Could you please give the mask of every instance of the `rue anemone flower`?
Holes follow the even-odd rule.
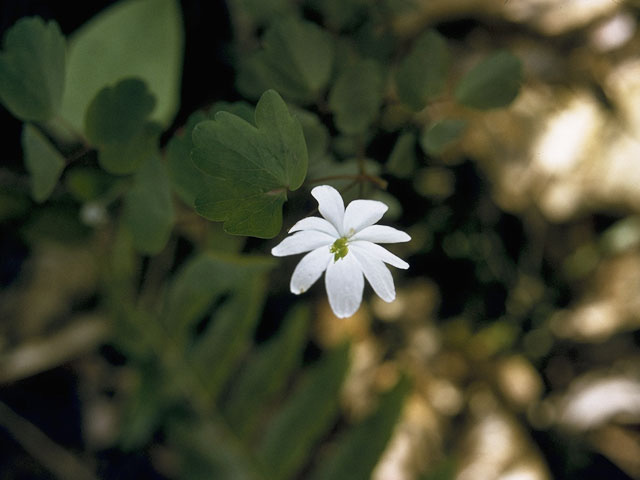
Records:
[[[381,201],[360,199],[350,202],[346,208],[339,192],[331,186],[324,185],[313,188],[311,193],[318,202],[318,209],[323,218],[312,216],[298,221],[289,231],[290,235],[271,250],[272,255],[280,257],[308,252],[295,268],[290,281],[290,291],[295,294],[300,294],[308,290],[326,270],[325,284],[330,306],[337,317],[344,318],[353,315],[358,309],[362,300],[365,277],[379,297],[387,302],[394,301],[396,294],[392,275],[385,263],[404,269],[410,267],[407,263],[378,244],[406,242],[411,239],[409,235],[389,226],[375,225],[389,208]]]

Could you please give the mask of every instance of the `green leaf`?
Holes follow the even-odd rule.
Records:
[[[425,153],[432,155],[440,155],[445,149],[445,148],[460,137],[466,128],[467,121],[458,119],[444,119],[432,125],[424,131],[420,139],[421,146]]]
[[[83,203],[93,201],[104,195],[116,186],[122,179],[115,177],[108,174],[101,169],[94,167],[79,166],[71,169],[65,173],[65,186],[69,193],[78,201]]]
[[[360,480],[368,480],[386,447],[401,414],[404,400],[409,390],[409,381],[403,377],[392,390],[383,395],[375,412],[353,428],[347,431],[335,446],[335,454],[322,463],[311,476],[312,480],[330,480],[339,479]]]
[[[255,274],[243,278],[242,284],[237,285],[229,292],[229,296],[214,312],[209,323],[194,345],[188,355],[189,363],[198,377],[203,379],[202,383],[212,401],[217,398],[222,388],[236,370],[236,366],[251,344],[252,335],[256,325],[261,316],[267,288],[267,283],[265,275]]]
[[[180,453],[180,474],[178,478],[185,480],[256,480],[268,478],[258,472],[244,445],[240,443],[232,432],[228,430],[222,422],[217,419],[203,418],[196,418],[170,422],[167,428],[168,442],[173,450]]]
[[[416,111],[422,110],[426,106],[427,102],[441,93],[445,85],[447,71],[449,63],[449,50],[445,39],[435,31],[429,30],[419,37],[412,49],[400,63],[395,76],[397,91],[400,100]]]
[[[271,473],[270,478],[276,480],[289,478],[296,473],[307,459],[313,446],[324,433],[329,429],[338,409],[338,395],[349,364],[349,346],[345,344],[331,352],[324,358],[308,373],[285,406],[280,410],[267,426],[267,430],[259,448],[258,456]]]
[[[254,432],[257,423],[263,410],[284,387],[289,376],[301,360],[303,344],[309,321],[310,313],[308,308],[299,307],[291,311],[284,320],[284,325],[278,335],[259,349],[240,373],[233,385],[223,407],[223,411],[234,431],[242,438],[248,440]]]
[[[206,178],[191,160],[191,152],[193,148],[192,133],[195,126],[200,122],[209,118],[203,111],[195,111],[188,119],[183,131],[175,134],[170,140],[167,146],[166,151],[168,171],[169,177],[173,188],[183,201],[188,205],[193,206],[197,194],[206,190],[207,186]]]
[[[291,108],[292,113],[300,121],[303,131],[307,147],[309,163],[310,164],[325,157],[329,146],[329,133],[326,127],[318,117],[313,113],[300,108]]]
[[[366,3],[360,0],[310,0],[309,4],[311,8],[321,13],[325,20],[325,24],[331,27],[335,30],[341,30],[345,28],[351,27],[356,24],[361,16],[366,13]]]
[[[172,335],[179,335],[179,332],[189,329],[207,312],[216,297],[243,283],[246,278],[267,272],[275,264],[271,258],[224,255],[216,255],[209,253],[199,255],[188,262],[174,277],[167,295],[167,303],[164,311],[167,327],[172,329]]]
[[[275,89],[289,100],[306,104],[316,101],[329,81],[333,64],[334,47],[331,37],[315,24],[292,17],[285,17],[272,23],[265,33],[263,40],[264,49],[239,59],[238,90],[249,98],[256,98],[267,89]]]
[[[231,113],[239,117],[252,124],[254,124],[255,116],[255,110],[254,106],[244,101],[231,102],[219,101],[213,104],[209,116],[212,120],[217,112],[224,111]]]
[[[183,25],[178,2],[174,0],[124,0],[108,8],[78,29],[70,39],[68,55],[67,82],[61,110],[62,116],[80,131],[82,129],[85,112],[91,101],[101,89],[129,76],[144,79],[152,93],[158,100],[152,119],[165,127],[170,124],[179,106],[180,84],[182,69],[183,45]]]
[[[218,112],[213,120],[201,122],[194,128],[193,137],[194,149],[192,155],[194,163],[203,171],[212,176],[209,189],[196,197],[196,211],[210,220],[224,221],[224,230],[231,234],[271,238],[279,233],[282,223],[282,206],[286,199],[286,190],[295,190],[300,187],[306,175],[308,159],[305,141],[301,125],[296,118],[291,116],[285,103],[275,91],[270,90],[264,93],[257,105],[255,115],[256,127],[229,112]]]
[[[38,202],[42,202],[47,199],[52,192],[65,166],[65,159],[58,151],[40,131],[32,125],[27,123],[24,126],[22,133],[22,144],[26,168],[31,176],[31,190],[33,198]]]
[[[361,60],[346,69],[338,78],[332,88],[329,97],[329,106],[335,115],[334,119],[338,129],[346,134],[356,134],[363,133],[377,117],[382,100],[384,81],[382,70],[379,64],[372,60]]]
[[[164,247],[170,235],[174,220],[173,205],[171,197],[170,187],[164,165],[156,155],[151,155],[145,162],[135,176],[133,186],[124,199],[123,223],[132,235],[134,247],[140,252],[148,254],[156,254]]]
[[[40,17],[19,19],[14,26],[8,30],[3,43],[3,49],[0,55],[0,100],[13,115],[25,121],[44,121],[56,114],[60,106],[65,83],[65,40],[56,22],[52,21],[45,23]]]
[[[462,104],[474,108],[483,110],[504,107],[510,104],[517,97],[522,80],[522,65],[520,60],[512,54],[506,51],[501,51],[492,55],[477,65],[462,78],[455,90],[455,99]]]
[[[139,448],[149,441],[154,432],[158,428],[165,410],[169,409],[171,399],[165,390],[164,378],[158,364],[142,365],[138,372],[137,385],[126,405],[123,413],[124,417],[121,426],[119,443],[122,449],[129,451]]]
[[[155,107],[155,97],[148,91],[144,82],[138,79],[125,79],[113,86],[104,87],[92,101],[87,110],[85,120],[85,132],[88,138],[99,150],[98,160],[101,166],[111,174],[127,174],[136,171],[143,161],[154,153],[157,147],[157,139],[160,132],[159,127],[146,120]]]
[[[386,169],[394,175],[400,178],[406,178],[411,177],[415,170],[415,167],[417,162],[415,148],[417,138],[415,133],[411,132],[403,132],[396,142],[388,160],[386,164]]]

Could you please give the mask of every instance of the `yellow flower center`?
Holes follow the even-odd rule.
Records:
[[[334,254],[334,262],[336,262],[340,259],[345,257],[348,252],[347,241],[347,237],[341,237],[334,242],[330,248],[330,252]]]

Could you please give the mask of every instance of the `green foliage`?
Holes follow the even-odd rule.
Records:
[[[183,131],[173,136],[168,143],[166,151],[168,172],[172,187],[181,199],[188,205],[193,206],[198,193],[206,191],[207,186],[206,177],[203,176],[201,171],[195,166],[191,160],[191,152],[193,148],[192,133],[195,126],[202,121],[206,120],[209,118],[203,111],[195,111],[188,119]]]
[[[156,110],[151,118],[165,127],[169,125],[178,108],[183,50],[183,28],[179,6],[177,0],[124,0],[105,10],[75,32],[70,41],[68,55],[66,87],[60,114],[78,130],[82,130],[86,109],[101,89],[108,85],[112,85],[125,78],[136,77],[144,80],[157,100]]]
[[[466,128],[468,122],[458,119],[444,119],[426,128],[420,138],[420,144],[425,153],[432,155],[440,155],[448,146],[462,135]]]
[[[154,153],[160,131],[157,125],[147,120],[155,105],[155,98],[147,89],[145,83],[138,79],[124,79],[114,86],[105,87],[98,93],[88,107],[85,119],[85,132],[88,138],[99,150],[98,160],[105,170],[114,174],[127,174],[135,172],[144,161]]]
[[[276,480],[290,478],[302,465],[311,447],[326,430],[337,413],[338,405],[338,394],[349,364],[349,349],[347,343],[341,347],[334,350],[308,373],[302,384],[298,387],[282,410],[269,423],[266,434],[259,448],[259,457],[264,465],[268,466],[269,478]]]
[[[321,480],[368,479],[391,438],[411,386],[406,378],[378,399],[370,415],[351,425],[340,416],[340,394],[349,368],[350,352],[348,343],[319,353],[319,359],[309,364],[310,324],[324,320],[314,317],[306,299],[282,314],[266,297],[281,287],[281,271],[269,276],[277,261],[254,253],[268,251],[273,243],[242,238],[246,235],[268,240],[282,233],[284,203],[298,219],[316,206],[306,195],[290,194],[322,182],[344,190],[346,202],[361,197],[382,200],[389,206],[386,219],[400,219],[405,208],[395,196],[396,185],[411,184],[415,194],[442,201],[454,192],[454,170],[436,167],[418,169],[425,155],[438,156],[468,128],[464,121],[444,118],[440,110],[429,105],[435,98],[451,100],[446,83],[450,59],[446,39],[431,29],[404,39],[394,23],[396,12],[406,13],[413,0],[274,1],[236,0],[230,4],[238,34],[230,48],[241,100],[200,106],[163,146],[158,141],[178,110],[183,42],[181,14],[177,0],[122,0],[83,25],[70,39],[68,52],[57,24],[36,18],[22,19],[8,32],[0,58],[0,98],[9,111],[24,121],[22,143],[34,200],[49,203],[34,209],[22,171],[1,177],[0,219],[19,223],[20,238],[36,251],[43,243],[89,244],[98,252],[97,308],[112,320],[112,343],[124,355],[131,382],[119,394],[128,399],[118,439],[121,449],[141,449],[159,432],[180,459],[179,478],[283,480],[302,477]],[[522,75],[520,61],[506,52],[498,52],[474,68],[459,82],[452,99],[471,108],[486,109],[507,106],[517,95]],[[451,212],[447,208],[427,213],[420,255],[439,233],[447,256],[485,262],[485,243],[445,229]],[[481,329],[473,338],[484,351],[495,355],[513,347],[518,339],[506,318]],[[603,240],[602,251],[619,251],[638,242],[638,222],[614,228]],[[380,177],[383,161],[395,184],[386,192],[387,180]],[[277,332],[263,342],[265,325],[278,325]],[[100,221],[92,221],[86,212],[100,212]],[[490,267],[480,270],[495,274],[494,257]]]
[[[38,202],[42,202],[46,200],[53,191],[64,168],[66,163],[64,158],[45,136],[35,127],[30,124],[25,124],[22,133],[22,143],[25,165],[31,176],[31,192],[34,199]]]
[[[396,424],[402,412],[403,403],[410,389],[409,381],[403,377],[393,389],[385,394],[380,398],[377,410],[352,429],[347,431],[335,444],[335,455],[319,466],[312,476],[312,480],[331,480],[336,479],[365,480],[369,479],[393,432]]]
[[[262,49],[244,58],[240,58],[239,65],[238,89],[249,98],[258,98],[266,89],[275,89],[287,99],[305,104],[315,101],[326,86],[331,74],[333,62],[333,44],[330,36],[313,23],[291,17],[287,17],[273,22],[267,30],[264,36]]]
[[[138,251],[148,254],[156,254],[164,247],[170,235],[174,220],[173,205],[170,193],[170,186],[164,166],[156,155],[151,155],[146,159],[139,172],[135,175],[133,186],[126,196],[124,203],[123,222],[132,235],[133,244]]]
[[[22,18],[7,32],[3,42],[3,49],[0,55],[0,100],[12,114],[24,121],[44,121],[56,114],[59,109],[65,83],[65,40],[56,22],[50,21],[45,23],[41,18]]]
[[[409,53],[399,64],[395,79],[399,98],[414,110],[420,110],[425,107],[428,101],[439,95],[444,90],[449,62],[449,51],[445,39],[435,31],[429,30],[420,36]]]
[[[500,51],[490,56],[477,65],[462,78],[455,90],[455,99],[463,105],[482,110],[493,109],[507,106],[517,97],[522,80],[522,62],[512,54],[506,51]]]
[[[362,60],[345,69],[337,79],[331,90],[329,97],[329,105],[334,114],[334,120],[339,130],[346,134],[363,134],[376,118],[383,99],[384,79],[381,66],[373,60]]]
[[[196,211],[210,220],[224,221],[225,231],[232,234],[271,238],[279,233],[282,223],[282,207],[287,197],[287,190],[297,190],[301,185],[307,172],[307,152],[301,125],[297,119],[291,116],[285,103],[276,92],[271,90],[264,93],[257,105],[255,115],[255,127],[239,117],[227,112],[216,113],[215,120],[202,121],[193,129],[193,161],[203,171],[212,176],[208,190],[196,197]]]
[[[411,132],[405,132],[400,135],[395,144],[386,165],[387,170],[394,175],[401,178],[406,178],[411,176],[414,172],[417,161],[415,149],[417,138],[415,133]]]
[[[299,365],[302,350],[307,332],[310,314],[307,307],[299,307],[289,312],[284,320],[280,332],[267,343],[259,348],[251,360],[240,373],[223,405],[223,413],[239,437],[246,441],[250,440],[255,433],[259,424],[262,407],[271,403],[278,393],[282,391],[289,377]]]

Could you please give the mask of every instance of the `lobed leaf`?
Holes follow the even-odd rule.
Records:
[[[416,111],[421,110],[426,106],[427,102],[441,93],[444,88],[449,64],[449,50],[445,39],[435,31],[429,30],[419,37],[412,49],[399,65],[395,77],[399,99]]]
[[[201,170],[211,176],[207,190],[195,198],[196,211],[210,220],[224,221],[224,230],[232,234],[271,238],[279,233],[282,223],[282,206],[286,200],[286,192],[300,187],[306,175],[308,159],[305,141],[301,125],[295,117],[291,116],[285,103],[275,91],[271,90],[264,93],[257,105],[255,115],[255,126],[228,112],[218,112],[213,120],[200,122],[193,130],[193,161]]]
[[[25,121],[45,121],[57,113],[61,103],[65,81],[65,40],[56,22],[52,21],[46,22],[37,16],[18,20],[14,26],[9,29],[4,39],[2,52],[0,54],[0,100],[13,115]]]
[[[293,17],[286,17],[275,21],[267,29],[263,39],[264,48],[244,58],[239,58],[238,90],[247,97],[256,98],[267,89],[275,89],[288,99],[296,102],[311,103],[316,100],[329,81],[333,65],[334,47],[331,37],[315,24]]]
[[[43,202],[50,196],[64,168],[66,163],[65,159],[43,134],[34,126],[28,123],[24,125],[22,133],[22,144],[24,155],[25,166],[31,177],[31,190],[33,198],[38,202]]]
[[[455,91],[455,98],[459,103],[476,109],[485,110],[504,107],[510,104],[517,97],[522,81],[522,63],[517,57],[506,51],[500,51],[487,58],[466,74],[458,84]]]
[[[346,134],[363,134],[376,118],[383,98],[384,79],[380,65],[372,60],[361,60],[346,69],[338,78],[330,91],[329,100],[329,106],[334,114],[334,120],[338,129]]]
[[[137,170],[142,163],[156,151],[160,128],[147,120],[155,105],[155,99],[142,80],[132,78],[123,80],[113,86],[104,87],[96,96],[88,107],[85,118],[85,132],[87,137],[98,149],[98,159],[101,166],[111,174],[129,174]]]
[[[85,113],[90,103],[102,88],[129,77],[136,77],[145,81],[150,91],[158,100],[152,119],[165,127],[171,123],[179,105],[183,50],[183,25],[178,0],[125,0],[107,8],[76,31],[70,39],[68,55],[66,88],[62,102],[61,115],[78,130],[82,129]]]

